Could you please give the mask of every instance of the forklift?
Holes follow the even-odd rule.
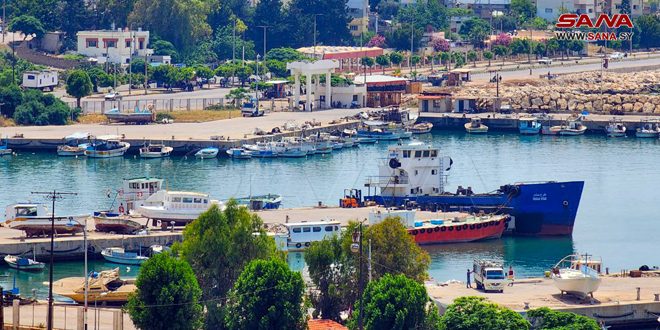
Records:
[[[357,189],[344,189],[344,198],[340,199],[339,204],[341,208],[357,208],[363,206],[362,195],[361,190]]]

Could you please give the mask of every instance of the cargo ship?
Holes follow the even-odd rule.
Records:
[[[557,181],[518,183],[503,185],[493,193],[474,193],[471,188],[465,189],[459,186],[455,193],[445,191],[448,173],[453,165],[451,158],[441,155],[439,149],[419,141],[414,141],[409,144],[392,146],[388,150],[388,157],[379,167],[379,175],[374,178],[369,178],[365,186],[368,190],[363,201],[389,207],[419,208],[423,210],[441,211],[484,212],[491,214],[509,214],[511,218],[506,231],[518,235],[540,236],[553,235],[571,235],[575,221],[584,185],[584,181],[555,182]]]

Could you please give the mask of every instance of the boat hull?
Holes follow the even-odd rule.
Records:
[[[444,195],[408,196],[385,196],[379,195],[365,196],[365,201],[373,201],[380,205],[389,206],[403,205],[407,202],[415,202],[423,209],[453,211],[469,211],[476,212],[482,210],[488,213],[494,212],[512,215],[512,224],[509,228],[513,234],[535,236],[571,235],[584,186],[584,181],[573,181],[571,182],[556,182],[526,183],[504,186],[509,187],[509,191],[489,194],[461,195],[448,194]]]
[[[113,263],[129,265],[140,265],[146,261],[148,259],[140,259],[124,258],[116,257],[104,254],[102,254],[105,260],[106,260]]]
[[[636,137],[641,138],[658,138],[659,134],[658,132],[644,131],[637,131],[636,133]]]
[[[416,243],[420,245],[435,244],[461,243],[500,238],[505,230],[507,223],[506,219],[502,218],[497,220],[487,221],[475,223],[451,223],[434,227],[416,228],[412,228],[408,229],[408,233],[413,236]]]
[[[56,234],[74,234],[83,232],[84,228],[82,224],[87,216],[71,216],[69,217],[55,216],[54,223],[54,227],[51,223],[51,217],[46,216],[40,217],[18,217],[10,222],[8,222],[8,227],[14,229],[24,231],[28,237],[44,235],[51,235],[53,227],[54,229]]]
[[[84,153],[87,157],[94,158],[105,158],[118,157],[122,157],[129,148],[131,144],[126,143],[120,148],[109,150],[99,150],[87,149]]]
[[[112,217],[94,216],[95,227],[97,231],[104,232],[110,232],[126,234],[131,234],[142,229],[144,226],[139,223],[135,221],[118,216],[116,217]]]
[[[11,155],[12,153],[12,149],[0,149],[0,156],[7,155]]]
[[[572,294],[578,296],[584,297],[598,290],[601,282],[600,278],[585,277],[579,278],[564,278],[557,276],[553,276],[553,281],[556,287],[563,293],[567,293]]]

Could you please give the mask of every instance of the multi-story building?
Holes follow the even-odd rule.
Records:
[[[124,64],[129,63],[131,58],[136,56],[141,57],[149,56],[153,54],[153,50],[148,48],[149,42],[149,31],[143,31],[140,29],[136,31],[132,31],[127,29],[119,29],[115,30],[78,31],[77,35],[77,53],[97,59],[99,63],[103,63],[108,62],[113,63]]]
[[[362,33],[366,33],[368,29],[369,23],[369,4],[368,0],[347,0],[347,7],[348,13],[351,19],[349,25],[349,29],[353,37],[359,37]]]
[[[557,0],[536,0],[535,3],[537,10],[537,16],[541,17],[551,22],[556,20],[561,13],[566,12],[589,15],[591,18],[595,18],[602,13],[611,14],[621,14],[621,4],[622,0],[565,0],[561,1]],[[650,0],[630,0],[630,12],[632,17],[637,17],[643,14],[647,14],[651,12]]]
[[[493,12],[496,11],[507,13],[510,8],[511,0],[445,0],[445,5],[449,7],[455,7],[471,9],[474,13],[477,16],[484,19],[490,19]]]

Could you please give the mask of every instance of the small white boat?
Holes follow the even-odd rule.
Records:
[[[195,153],[195,157],[198,158],[203,159],[207,159],[216,158],[219,152],[219,149],[215,147],[208,147],[202,149]]]
[[[289,223],[283,224],[287,232],[286,234],[280,233],[275,234],[274,236],[277,248],[283,251],[301,251],[310,246],[314,242],[320,241],[328,237],[340,234],[341,228],[340,222],[336,221],[315,221],[313,222],[309,222]]]
[[[161,222],[161,227],[169,226],[172,221],[176,223],[186,223],[195,220],[201,214],[206,211],[214,204],[218,205],[222,208],[224,204],[219,201],[210,199],[209,195],[204,193],[176,191],[160,190],[152,195],[144,201],[142,205],[137,206],[136,211],[143,216],[154,221],[156,226],[159,219]]]
[[[660,134],[660,125],[657,123],[646,121],[641,123],[641,127],[637,128],[636,131],[636,137],[641,138],[657,138]]]
[[[482,122],[481,118],[476,117],[472,118],[471,118],[470,122],[466,123],[464,126],[466,130],[467,133],[474,134],[480,134],[487,133],[488,131],[488,126],[482,123]]]
[[[288,158],[299,158],[306,157],[307,155],[307,151],[302,150],[302,148],[298,146],[293,146],[291,147],[287,147],[283,152],[279,153],[280,158],[281,157]]]
[[[5,212],[5,226],[14,229],[24,231],[28,237],[44,235],[50,235],[52,232],[52,214],[48,212],[48,208],[44,204],[30,203],[15,203],[7,206]],[[68,233],[73,234],[82,232],[84,228],[83,224],[88,215],[56,215],[54,217],[54,229],[56,234],[63,234]]]
[[[433,127],[433,124],[428,122],[423,122],[421,123],[415,124],[411,129],[412,134],[423,134],[430,133]]]
[[[33,260],[28,258],[17,256],[9,255],[5,255],[4,259],[10,267],[21,270],[36,271],[40,271],[44,269],[45,265],[44,263]]]
[[[563,293],[572,294],[583,298],[589,295],[593,296],[593,292],[597,291],[601,282],[600,274],[602,263],[600,260],[596,260],[591,256],[586,254],[582,255],[575,254],[567,256],[557,263],[552,270],[552,278],[556,287]]]
[[[73,156],[81,156],[85,154],[85,151],[89,144],[81,141],[87,141],[91,135],[89,133],[79,132],[68,136],[64,137],[64,144],[57,146],[57,152],[58,156],[72,157]]]
[[[580,118],[575,119],[570,119],[564,124],[557,126],[553,126],[549,129],[552,131],[557,131],[557,134],[565,136],[573,136],[582,135],[586,132],[587,128],[582,122]]]
[[[167,146],[163,144],[149,144],[144,146],[139,150],[141,158],[160,158],[169,157],[174,148]]]
[[[617,120],[612,120],[608,125],[606,129],[607,135],[609,137],[625,137],[627,128],[626,127],[622,122]]]
[[[88,145],[85,151],[85,155],[92,158],[101,158],[120,157],[124,155],[126,151],[130,148],[130,144],[126,142],[120,141],[121,137],[113,135],[109,135],[105,136],[100,136],[96,137],[92,143]]]
[[[108,261],[113,263],[133,265],[140,265],[150,258],[139,255],[133,252],[126,252],[123,248],[117,247],[110,247],[102,250],[101,255]]]
[[[241,148],[232,148],[226,151],[229,157],[236,159],[248,159],[252,158],[252,152],[248,150]]]

